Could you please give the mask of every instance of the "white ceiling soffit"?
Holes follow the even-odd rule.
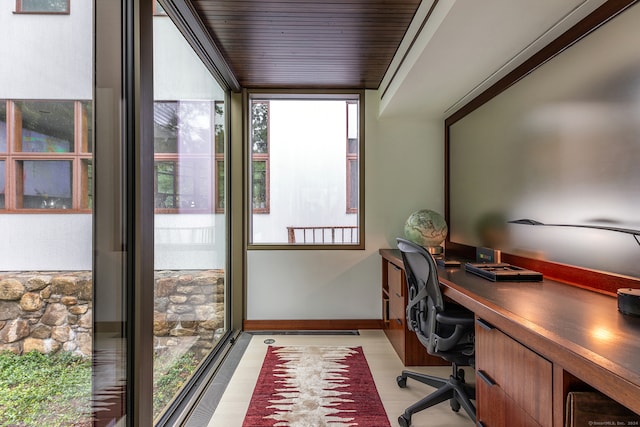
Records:
[[[381,117],[415,117],[443,119],[464,105],[601,5],[606,0],[423,0],[379,88]]]

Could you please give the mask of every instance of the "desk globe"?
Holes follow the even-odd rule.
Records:
[[[441,255],[443,251],[442,243],[446,238],[448,231],[448,227],[444,218],[438,213],[432,210],[423,209],[412,213],[405,222],[404,233],[406,239],[424,247],[433,255]]]

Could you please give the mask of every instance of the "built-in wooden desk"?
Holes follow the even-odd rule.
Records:
[[[473,311],[481,322],[479,327],[477,322],[476,331],[484,327],[493,327],[550,363],[552,383],[551,390],[529,390],[531,398],[552,402],[552,408],[545,409],[552,414],[548,422],[537,422],[542,425],[564,427],[564,412],[567,392],[574,389],[582,389],[586,386],[592,386],[640,415],[640,318],[625,316],[617,311],[617,301],[615,297],[549,280],[531,283],[508,282],[496,283],[466,272],[463,268],[447,269],[439,268],[439,276],[445,296]],[[478,347],[488,342],[483,338],[479,341],[477,332],[475,353],[480,354],[495,351],[495,358],[508,357],[499,353],[501,349],[482,349]],[[382,256],[402,265],[399,250],[380,250]],[[523,384],[523,388],[535,388],[535,384]],[[502,360],[505,366],[517,361]],[[531,366],[521,366],[523,374]]]

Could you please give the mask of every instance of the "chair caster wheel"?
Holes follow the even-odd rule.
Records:
[[[409,427],[411,423],[410,419],[408,419],[403,415],[401,415],[398,419],[398,420],[400,427]]]
[[[406,386],[407,378],[402,376],[398,376],[396,379],[397,383],[400,388],[406,388]]]
[[[457,400],[453,399],[450,402],[450,404],[452,411],[456,412],[460,412],[459,411],[461,407],[460,403]]]

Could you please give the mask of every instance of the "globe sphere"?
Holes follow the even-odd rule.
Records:
[[[405,222],[404,230],[405,238],[410,241],[425,247],[435,247],[440,246],[447,236],[448,231],[448,227],[444,218],[438,213],[432,210],[424,209],[412,213]]]

